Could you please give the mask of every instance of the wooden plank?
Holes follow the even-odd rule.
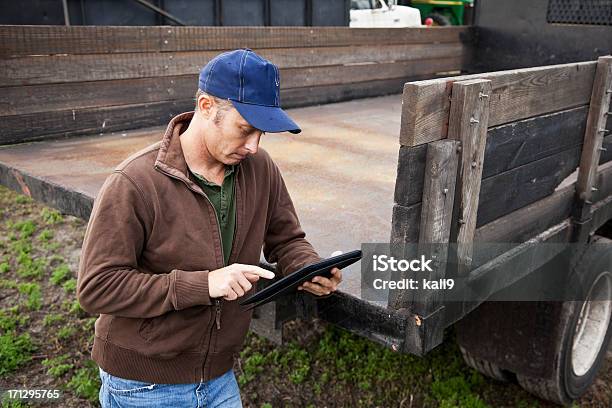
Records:
[[[193,99],[157,102],[146,104],[125,105],[99,108],[90,108],[38,113],[24,115],[6,116],[0,122],[0,145],[45,139],[53,137],[69,136],[94,133],[117,131],[149,126],[165,124],[176,114],[193,109]]]
[[[193,75],[103,81],[83,82],[73,82],[58,84],[23,86],[3,88],[0,94],[0,116],[15,115],[25,115],[34,113],[113,106],[149,103],[172,100],[183,100],[194,97],[198,86],[198,77]]]
[[[525,119],[505,125],[489,128],[487,136],[483,169],[483,180],[514,168],[557,154],[561,152],[581,145],[585,126],[588,107],[580,107],[532,118]],[[409,206],[421,201],[424,176],[424,169],[427,143],[412,147],[400,146],[394,201],[403,206]],[[612,136],[608,136],[611,149],[607,152],[612,160]]]
[[[170,114],[193,110],[193,97],[186,88],[190,85],[182,86],[175,81],[174,86],[169,95],[175,96],[179,91],[190,98],[145,103],[141,101],[149,101],[156,95],[163,95],[166,89],[159,85],[155,87],[159,92],[148,94],[146,89],[136,90],[134,96],[127,97],[120,95],[126,88],[108,88],[111,94],[106,94],[105,99],[95,99],[93,91],[89,89],[86,94],[91,95],[94,102],[85,101],[77,105],[71,100],[67,99],[67,106],[79,106],[79,108],[5,116],[0,124],[0,144],[46,139],[47,136],[87,134],[108,131],[111,123],[115,123],[111,130],[117,131],[133,127],[122,128],[123,124],[130,126],[130,118],[125,118],[119,113],[122,109],[135,114],[137,123],[141,123],[139,107],[148,112],[144,115],[149,119],[142,119],[143,126],[147,126],[166,123]],[[404,82],[402,78],[388,80],[372,81],[351,84],[285,89],[281,90],[281,102],[283,107],[287,108],[340,101],[363,97],[379,96],[399,92]],[[100,107],[90,105],[104,102],[108,103],[112,101],[135,101],[134,105],[115,105],[102,107],[103,114],[96,110]],[[87,118],[85,127],[78,118]],[[62,106],[61,98],[53,106]]]
[[[475,242],[488,243],[521,243],[565,219],[570,216],[574,196],[575,184],[570,184],[556,191],[552,194],[538,201],[514,211],[477,228],[474,238]]]
[[[453,83],[450,117],[449,122],[449,139],[459,140],[461,144],[461,155],[457,180],[454,216],[454,221],[452,235],[452,242],[457,242],[457,256],[458,272],[460,276],[465,276],[471,265],[473,242],[476,227],[477,215],[489,115],[489,103],[491,92],[491,81],[482,78]]]
[[[398,204],[394,204],[392,212],[392,224],[390,240],[391,244],[403,244],[418,243],[421,211],[421,204],[420,202],[410,206],[403,206]]]
[[[16,58],[3,60],[0,64],[0,86],[8,86],[121,79],[198,74],[201,68],[219,53],[219,51],[197,51],[191,52],[110,53],[106,54],[40,56]],[[441,58],[463,58],[465,47],[459,43],[442,43],[436,44],[367,45],[359,46],[256,49],[255,51],[283,69],[337,65],[426,60]]]
[[[581,146],[579,145],[567,150],[521,166],[482,180],[478,205],[477,226],[481,226],[520,208],[543,198],[552,193],[559,184],[577,168],[580,159]]]
[[[136,104],[183,99],[194,97],[197,87],[197,76],[186,75],[181,76],[73,83],[4,88],[0,96],[0,116],[81,108]],[[288,88],[281,89],[281,104],[286,108],[333,102],[357,98],[400,93],[406,78],[387,79],[345,84]]]
[[[444,278],[447,255],[447,244],[449,239],[456,177],[458,161],[458,151],[459,141],[443,140],[427,145],[427,152],[426,173],[421,210],[419,234],[419,254],[425,254],[428,258],[434,259],[433,272],[428,275],[430,279]],[[431,293],[400,290],[390,290],[388,296],[388,304],[396,309],[407,308],[421,316],[427,316],[438,308],[441,299],[439,293]],[[410,271],[398,273],[393,279],[403,279],[409,277]]]
[[[548,262],[568,247],[564,244],[569,243],[571,234],[571,220],[567,219],[551,227],[529,240],[519,244],[486,262],[470,272],[467,281],[469,297],[463,307],[465,313],[474,309],[476,305],[486,300],[492,295],[503,289],[507,288],[536,270]]]
[[[608,134],[608,136],[605,136],[602,143],[602,147],[603,149],[600,154],[600,164],[608,162],[612,160],[612,134]],[[608,115],[608,122],[605,129],[612,129],[612,115]]]
[[[413,147],[400,146],[398,160],[398,165],[394,195],[394,202],[404,207],[408,207],[414,204],[422,202],[423,188],[425,173],[425,168],[427,149],[426,144]]]
[[[490,99],[491,112],[489,126],[493,126],[543,114],[588,104],[590,99],[596,63],[592,62],[575,63],[478,74],[407,83],[404,88],[402,120],[400,135],[400,143],[409,147],[445,138],[448,134],[448,124],[450,109],[449,99],[453,82],[479,78],[491,80],[492,92]]]
[[[597,177],[596,175],[595,185],[597,185],[597,190],[592,193],[591,201],[595,204],[599,201],[606,199],[608,196],[612,196],[612,162],[607,162],[599,166],[598,165]]]
[[[579,170],[576,184],[577,202],[576,215],[581,222],[590,215],[590,207],[595,178],[600,157],[600,150],[605,132],[610,130],[605,129],[612,91],[612,56],[605,56],[598,59],[596,72],[592,90],[590,103]]]
[[[411,61],[404,61],[392,63],[367,64],[363,65],[340,65],[336,66],[287,69],[281,70],[281,86],[285,88],[292,88],[308,86],[314,86],[344,84],[394,78],[405,78],[430,74],[435,74],[439,72],[457,70],[461,68],[461,57],[456,57]]]
[[[97,54],[129,52],[182,51],[223,50],[246,47],[254,49],[263,48],[324,47],[330,46],[435,43],[460,42],[462,37],[468,36],[470,29],[466,27],[410,28],[365,28],[331,27],[200,27],[141,26],[129,27],[94,26],[10,26],[0,26],[0,58],[31,55],[70,54]]]
[[[421,221],[419,232],[419,253],[425,255],[427,259],[432,259],[432,271],[425,278],[432,281],[444,278],[446,276],[448,253],[448,244],[450,236],[455,190],[459,160],[459,150],[460,142],[456,140],[444,140],[428,144],[426,172],[423,194]],[[408,297],[410,310],[420,316],[429,316],[442,306],[443,291],[410,291],[402,290],[401,294]]]
[[[448,243],[449,238],[456,179],[457,173],[460,141],[454,140],[444,140],[428,144],[423,193],[422,206],[419,235],[419,243]]]
[[[581,145],[585,129],[588,106],[580,107],[527,119],[496,127],[490,128],[487,135],[483,173],[483,179],[493,176],[512,169],[541,159]]]
[[[319,86],[314,86],[284,89],[281,89],[281,105],[285,108],[289,108],[307,106],[323,103],[339,102],[359,98],[370,97],[401,93],[402,86],[405,82],[405,78],[393,78],[387,79],[343,84]]]

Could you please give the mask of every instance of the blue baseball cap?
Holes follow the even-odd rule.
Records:
[[[250,125],[262,131],[269,132],[282,132],[286,131],[296,134],[302,132],[299,127],[280,107],[280,77],[278,67],[246,47],[244,48],[219,54],[204,66],[200,72],[199,79],[199,89],[218,98],[228,99]]]

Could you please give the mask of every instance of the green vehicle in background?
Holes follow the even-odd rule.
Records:
[[[426,19],[431,18],[432,25],[467,25],[471,24],[472,20],[474,0],[412,0],[405,1],[406,5],[416,8],[420,10],[422,22],[426,25]]]

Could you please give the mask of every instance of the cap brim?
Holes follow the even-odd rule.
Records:
[[[233,105],[247,122],[252,126],[262,131],[271,133],[287,131],[296,134],[302,132],[297,124],[279,107],[259,105],[239,102],[230,99]]]

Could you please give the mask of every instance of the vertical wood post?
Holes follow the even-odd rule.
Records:
[[[424,183],[420,226],[419,233],[419,246],[418,253],[425,255],[427,259],[432,259],[432,271],[425,278],[431,281],[445,277],[454,201],[455,189],[459,158],[459,141],[446,139],[430,143],[428,147]],[[412,300],[412,311],[418,315],[426,317],[438,310],[441,305],[443,292],[439,290],[431,291],[420,290],[415,292],[416,296]]]
[[[610,114],[610,100],[612,93],[612,56],[605,56],[598,59],[589,108],[583,146],[576,185],[576,201],[574,211],[575,221],[582,222],[590,218],[592,192],[596,190],[594,184],[597,174],[597,169],[602,148],[602,144],[605,133],[610,132],[610,129],[605,129],[607,119]]]
[[[489,103],[491,92],[491,80],[475,79],[466,81],[454,82],[452,90],[448,138],[461,141],[461,156],[458,169],[454,216],[451,233],[451,242],[457,242],[458,276],[465,276],[471,268],[474,236],[476,227],[477,214],[483,166],[489,115]]]
[[[429,257],[435,256],[432,267],[433,271],[427,278],[436,279],[445,277],[447,246],[449,240],[457,169],[458,165],[458,147],[460,142],[453,140],[441,140],[427,144],[426,158],[419,235],[419,253],[425,253]],[[438,290],[431,293],[424,291],[398,290],[389,292],[389,304],[398,309],[403,308],[409,309],[420,316],[426,317],[438,309],[440,302]],[[410,278],[414,276],[407,273],[400,278]]]

